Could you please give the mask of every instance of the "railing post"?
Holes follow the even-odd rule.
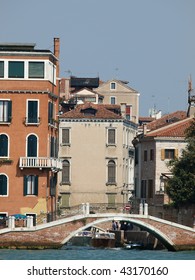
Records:
[[[8,227],[12,229],[16,228],[15,227],[15,217],[13,216],[9,216],[8,219]]]
[[[148,204],[146,203],[144,203],[144,215],[147,216],[148,216]]]
[[[139,214],[142,215],[143,215],[143,203],[140,203],[139,206]]]
[[[90,204],[88,203],[86,203],[86,209],[85,207],[86,213],[84,214],[89,215],[90,211]]]
[[[27,216],[27,228],[29,228],[33,227],[33,217],[31,216]]]

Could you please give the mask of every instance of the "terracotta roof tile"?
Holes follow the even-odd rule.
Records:
[[[181,137],[185,137],[185,133],[186,129],[190,126],[193,118],[187,118],[185,119],[171,124],[161,128],[147,133],[146,136],[147,137]]]
[[[186,118],[187,117],[187,113],[184,111],[178,111],[168,114],[165,115],[160,118],[150,122],[150,123],[147,124],[147,129],[150,130],[154,130],[159,128],[162,127],[166,126],[171,123],[174,123],[181,120]]]
[[[87,103],[77,105],[74,109],[61,115],[60,118],[61,118],[75,119],[73,118],[79,119],[122,119],[122,116],[113,112],[112,110],[119,110],[121,106],[117,105],[112,105],[100,104],[96,104],[88,102],[85,102]],[[88,111],[91,110],[92,114]]]

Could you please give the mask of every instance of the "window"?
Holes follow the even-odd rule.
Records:
[[[131,110],[132,106],[130,105],[126,105],[126,119],[129,120],[131,119]]]
[[[153,198],[153,180],[151,179],[152,180],[148,180],[148,198]]]
[[[40,78],[40,79],[42,78],[43,80],[44,76],[44,62],[29,62],[29,78]]]
[[[8,76],[10,78],[24,78],[24,62],[18,61],[9,61],[9,65]]]
[[[115,103],[116,105],[116,97],[111,97],[110,100],[110,104],[114,105]]]
[[[56,194],[56,188],[57,182],[57,178],[56,174],[52,174],[54,175],[50,177],[50,196],[55,196]]]
[[[170,160],[175,158],[178,157],[178,149],[162,149],[161,152],[161,160]]]
[[[8,139],[7,135],[3,134],[0,134],[0,157],[8,157]]]
[[[111,160],[108,162],[108,184],[116,184],[116,166],[115,161]]]
[[[64,160],[62,164],[62,184],[69,184],[70,182],[70,164],[68,160]]]
[[[111,90],[115,90],[116,88],[116,83],[115,82],[111,82],[110,87]]]
[[[7,176],[3,174],[0,174],[0,196],[7,196],[8,194],[8,183]]]
[[[108,208],[110,208],[115,207],[115,203],[116,195],[114,194],[107,194],[108,200]]]
[[[108,145],[115,145],[116,143],[116,130],[114,129],[108,129]]]
[[[144,161],[147,161],[147,150],[144,150]]]
[[[38,176],[36,175],[26,175],[28,176],[24,176],[24,196],[31,195],[38,195]]]
[[[0,122],[5,122],[6,124],[6,122],[10,123],[11,122],[12,114],[12,101],[6,100],[0,100]]]
[[[48,104],[48,123],[53,125],[54,123],[54,104],[50,102]]]
[[[150,161],[153,161],[154,159],[154,149],[150,149]]]
[[[38,112],[38,101],[36,100],[28,100],[27,117],[27,123],[30,124],[35,124],[39,123]]]
[[[33,135],[29,135],[27,139],[27,157],[37,157],[37,138],[36,136],[32,134]]]
[[[3,78],[4,76],[4,61],[0,61],[0,78]]]
[[[67,208],[70,206],[70,193],[64,193],[62,194],[61,195],[61,207],[64,208],[62,207]]]
[[[146,198],[146,180],[142,180],[141,183],[141,198]]]
[[[53,136],[51,136],[50,139],[50,157],[57,157],[57,141],[55,137]]]
[[[70,145],[70,129],[64,128],[62,130],[62,145]]]

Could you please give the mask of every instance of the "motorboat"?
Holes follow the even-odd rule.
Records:
[[[95,232],[93,236],[92,235],[91,244],[93,247],[106,248],[114,248],[115,246],[116,238],[115,240],[115,235],[114,233],[106,232]]]
[[[129,241],[131,242],[125,243],[124,243],[123,247],[124,245],[124,249],[130,250],[135,249],[142,249],[143,248],[143,244],[142,244],[138,242],[139,243],[133,242]]]

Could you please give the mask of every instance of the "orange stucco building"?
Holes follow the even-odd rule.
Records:
[[[0,44],[0,216],[7,216],[15,214],[33,215],[35,222],[38,215],[42,215],[51,219],[56,210],[56,193],[57,173],[61,168],[61,164],[57,157],[58,150],[57,146],[58,140],[59,74],[59,55],[60,43],[59,38],[54,38],[54,48],[53,52],[49,50],[36,49],[34,44]]]

